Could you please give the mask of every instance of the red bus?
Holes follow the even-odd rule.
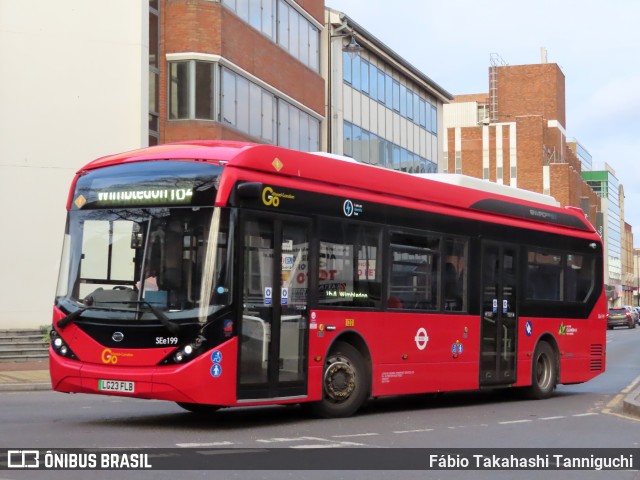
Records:
[[[174,401],[189,411],[202,412],[233,406],[301,403],[320,416],[351,416],[369,397],[503,387],[524,387],[537,399],[551,396],[557,384],[581,383],[605,370],[606,302],[603,285],[603,249],[601,239],[581,211],[439,181],[435,178],[384,169],[322,154],[302,153],[272,146],[230,142],[198,141],[157,146],[98,159],[77,172],[67,202],[68,215],[51,333],[50,366],[53,389],[62,392],[92,393]]]

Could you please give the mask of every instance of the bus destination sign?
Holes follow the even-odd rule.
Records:
[[[149,188],[147,189],[140,189],[119,191],[117,190],[106,190],[97,192],[97,203],[102,206],[138,205],[147,203],[152,204],[190,204],[194,191],[190,188]]]

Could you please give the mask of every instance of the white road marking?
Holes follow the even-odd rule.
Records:
[[[398,431],[394,431],[391,433],[398,434],[414,433],[429,432],[435,430],[433,429],[428,428],[426,429],[420,429],[408,430]]]
[[[348,442],[340,442],[338,443],[334,443],[306,445],[296,445],[290,447],[296,449],[318,449],[337,448],[341,448],[346,447]],[[361,444],[353,444],[356,445],[363,445]]]
[[[234,442],[224,441],[219,442],[199,443],[177,443],[176,446],[183,448],[197,448],[212,447],[227,446],[234,445]]]
[[[315,437],[303,436],[301,437],[277,437],[266,439],[256,439],[256,442],[266,444],[273,443],[318,442],[292,445],[288,448],[301,449],[319,449],[338,448],[358,446],[366,446],[366,444],[346,441],[336,442],[330,439]],[[220,442],[198,443],[180,443],[176,444],[177,447],[188,448],[223,447],[237,444],[230,441],[218,441]],[[382,433],[372,432],[367,433],[333,435],[331,438],[335,439],[379,436]],[[435,431],[435,428],[420,428],[422,429],[401,430],[391,431],[394,434],[425,433]],[[496,423],[500,425],[508,425],[528,423],[534,422],[530,419],[522,419],[518,420],[502,421]],[[451,426],[446,428],[451,430],[474,427],[488,427],[488,424],[471,425]],[[539,418],[536,420],[545,421],[556,420],[570,418],[567,416],[552,416]],[[581,417],[596,416],[600,413],[592,412],[572,414],[571,417]],[[629,390],[640,381],[640,376],[628,387]]]
[[[280,443],[287,442],[306,441],[310,440],[315,441],[327,441],[323,439],[315,437],[308,437],[301,437],[287,438],[278,437],[267,439],[257,439],[256,442],[265,443]]]

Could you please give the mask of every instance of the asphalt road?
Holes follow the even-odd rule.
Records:
[[[249,463],[252,453],[274,448],[286,448],[295,456],[311,450],[321,450],[330,468],[332,459],[351,454],[346,448],[504,448],[635,448],[640,460],[640,419],[622,414],[620,392],[640,378],[640,330],[617,329],[608,333],[607,372],[586,384],[559,387],[555,397],[542,401],[526,400],[514,393],[500,391],[385,398],[370,402],[362,412],[352,418],[323,420],[308,417],[296,406],[226,409],[206,418],[195,416],[168,402],[85,395],[69,395],[53,392],[0,393],[0,446],[8,448],[102,448],[115,447],[194,448],[203,450],[216,447],[241,449]],[[611,478],[640,479],[638,471],[611,472],[461,471],[293,471],[286,469],[282,471],[234,471],[140,472],[126,473],[127,478],[177,478],[350,478],[541,478]],[[108,472],[5,472],[0,472],[1,478],[113,478]]]

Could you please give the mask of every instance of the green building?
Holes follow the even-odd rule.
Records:
[[[618,305],[622,294],[622,239],[621,210],[619,194],[620,185],[614,171],[610,166],[605,164],[605,170],[597,171],[583,171],[582,176],[597,195],[601,198],[602,218],[597,218],[596,227],[604,242],[604,278],[609,306]]]

